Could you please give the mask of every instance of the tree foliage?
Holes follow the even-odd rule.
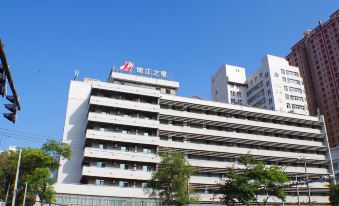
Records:
[[[265,206],[270,197],[274,196],[279,198],[284,201],[286,196],[285,192],[281,186],[284,183],[288,182],[288,178],[286,173],[280,167],[276,166],[271,166],[269,167],[264,165],[263,162],[256,161],[248,156],[242,156],[239,161],[240,167],[244,167],[241,170],[233,168],[229,168],[227,174],[227,178],[224,184],[221,184],[217,192],[223,195],[221,200],[226,204],[231,205],[236,203],[240,203],[248,205],[252,202],[258,203],[258,196],[261,195],[264,197],[263,202]]]
[[[157,171],[153,173],[151,180],[147,184],[147,188],[150,192],[150,197],[158,197],[166,204],[170,204],[181,205],[189,203],[195,202],[195,200],[189,196],[189,190],[188,183],[189,179],[193,172],[193,168],[185,161],[183,154],[178,152],[173,151],[162,154],[162,160],[158,166]]]
[[[43,148],[22,148],[22,152],[17,194],[17,202],[21,202],[23,198],[26,181],[28,183],[27,194],[27,205],[32,205],[35,201],[37,195],[42,203],[53,201],[53,188],[51,185],[56,181],[51,177],[51,173],[57,170],[59,166],[59,159],[61,156],[65,158],[70,158],[72,153],[69,145],[63,143],[59,143],[54,140],[50,140],[41,147]],[[17,163],[19,155],[19,151],[15,152],[11,151],[0,153],[0,199],[5,199],[6,193],[9,188],[9,192],[8,203],[10,203],[12,198],[11,198],[14,185],[14,181],[17,167]]]
[[[330,191],[329,189],[329,198],[331,205],[336,206],[338,206],[339,204],[339,185],[331,184],[329,186]]]

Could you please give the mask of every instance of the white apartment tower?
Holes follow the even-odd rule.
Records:
[[[235,103],[242,104],[247,104],[246,91],[247,90],[246,79],[245,68],[228,65],[222,65],[219,69],[211,78],[211,83],[212,97],[213,101],[225,102],[235,104]]]
[[[245,80],[247,87],[245,96],[247,104],[255,107],[284,112],[288,112],[306,115],[308,115],[307,103],[302,79],[300,75],[298,67],[290,66],[286,59],[279,57],[270,55],[266,55],[261,62],[261,66],[249,77]],[[228,98],[224,98],[220,95],[221,99],[215,98],[214,99],[216,91],[226,90],[220,87],[225,87],[225,83],[219,83],[216,87],[212,79],[211,86],[212,84],[212,94],[213,100],[228,103],[233,103]],[[219,70],[213,77],[215,79],[219,79],[223,77]]]
[[[70,144],[74,154],[70,160],[61,159],[57,182],[55,187],[57,204],[68,205],[123,205],[127,206],[138,205],[159,205],[158,201],[150,198],[143,188],[161,160],[161,155],[164,151],[175,150],[183,152],[188,162],[196,169],[189,181],[189,186],[194,189],[197,197],[202,202],[218,202],[220,195],[213,194],[216,187],[226,179],[225,168],[233,166],[237,167],[237,160],[241,155],[250,154],[256,159],[264,161],[268,165],[280,165],[288,172],[292,179],[305,179],[305,161],[307,165],[307,171],[310,180],[317,180],[321,176],[331,174],[328,167],[329,163],[327,156],[328,145],[322,120],[317,117],[261,109],[240,105],[223,103],[177,96],[178,82],[112,71],[108,83],[96,80],[72,81],[70,85],[63,137],[63,142]],[[312,202],[327,204],[329,202],[327,194],[327,183],[317,182],[310,184]],[[298,194],[295,187],[287,188],[287,203],[296,204],[299,195],[300,202],[308,202],[306,185],[299,185]],[[269,202],[280,202],[272,197]],[[259,202],[263,197],[259,196]]]

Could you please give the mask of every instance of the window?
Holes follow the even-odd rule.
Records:
[[[126,152],[128,151],[128,148],[125,146],[121,146],[121,151]]]
[[[272,98],[269,98],[269,104],[272,104]]]
[[[291,108],[290,104],[288,103],[286,104],[287,108]]]
[[[289,99],[289,95],[287,94],[285,94],[285,98],[288,100]]]
[[[171,90],[170,89],[166,89],[166,94],[170,94],[171,92]]]
[[[287,91],[288,91],[288,87],[286,86],[284,86],[284,90]]]
[[[119,187],[128,187],[128,182],[126,181],[119,181]]]
[[[269,87],[270,83],[268,80],[266,83],[266,87]]]
[[[109,113],[109,111],[101,111],[101,115],[102,114],[108,115]]]
[[[285,74],[285,70],[283,69],[281,69],[281,74]]]
[[[283,82],[286,82],[286,78],[282,77],[284,78],[282,78]]]
[[[299,101],[303,102],[304,101],[303,97],[296,96],[290,95],[290,99],[292,100]]]
[[[262,87],[263,85],[263,81],[262,81],[256,85],[247,92],[247,96],[249,96],[258,89]]]
[[[299,84],[300,86],[301,82],[298,80],[290,79],[288,79],[288,83]],[[286,78],[285,81],[286,83]]]
[[[105,144],[98,144],[98,148],[101,149],[106,149],[107,147],[107,145]]]
[[[152,167],[151,166],[143,165],[143,171],[146,172],[152,172]]]
[[[235,91],[230,91],[231,96],[235,96]]]
[[[144,182],[141,184],[142,188],[146,188],[147,184],[147,183]]]
[[[235,103],[235,99],[231,99],[231,103]]]
[[[302,93],[302,89],[293,87],[289,87],[290,91],[293,92]]]
[[[152,152],[151,149],[145,148],[143,149],[143,153],[151,153]]]
[[[271,90],[268,90],[267,92],[268,96],[271,95]]]
[[[237,92],[237,96],[240,97],[241,97],[241,92]]]
[[[104,185],[104,180],[102,179],[96,179],[95,184],[98,186]]]
[[[108,128],[107,128],[102,127],[98,130],[106,132],[109,131]]]
[[[120,165],[120,169],[124,170],[128,170],[129,169],[129,165],[127,164],[121,163]]]
[[[305,106],[292,104],[292,109],[294,109],[305,110]]]
[[[299,77],[299,73],[298,72],[294,72],[292,71],[286,70],[286,74],[289,75]]]
[[[105,162],[97,162],[97,167],[100,168],[104,168],[105,166]]]

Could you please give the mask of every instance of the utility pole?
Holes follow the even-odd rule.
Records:
[[[307,169],[307,165],[305,157],[303,160],[304,160],[304,164],[306,177],[306,184],[308,192],[309,205],[311,206],[311,194],[309,184],[309,179]]]
[[[298,206],[300,206],[300,200],[299,191],[298,184],[296,186],[297,194]],[[298,183],[298,180],[297,174],[296,172],[295,177],[296,183]]]
[[[19,175],[20,165],[21,159],[22,149],[20,149],[18,160],[17,167],[16,176],[14,185],[13,194],[12,202],[12,206],[15,206],[16,194],[17,190],[17,186]]]
[[[23,206],[25,206],[26,199],[27,189],[27,181],[25,184],[25,189],[23,201]]]

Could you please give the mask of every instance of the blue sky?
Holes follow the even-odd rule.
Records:
[[[17,123],[14,125],[0,117],[0,149],[7,149],[8,145],[29,146],[33,147],[40,146],[40,142],[28,140],[35,134],[41,135],[32,137],[42,139],[46,136],[60,139],[62,135],[65,115],[69,82],[73,77],[74,69],[80,69],[80,78],[87,77],[105,80],[112,66],[120,66],[126,60],[134,61],[138,66],[168,70],[181,85],[179,95],[188,96],[197,95],[210,99],[210,75],[221,65],[225,63],[245,67],[249,73],[258,67],[261,59],[267,53],[280,56],[287,56],[291,46],[301,38],[304,31],[315,27],[320,19],[324,21],[339,7],[339,1],[290,0],[278,1],[225,1],[214,0],[210,1],[188,0],[105,1],[1,1],[0,24],[0,37],[4,42],[8,60],[11,66],[15,84],[21,99],[22,109],[18,115]],[[11,137],[3,128],[25,132]],[[1,113],[6,111],[0,106]],[[0,103],[7,103],[3,98]]]

